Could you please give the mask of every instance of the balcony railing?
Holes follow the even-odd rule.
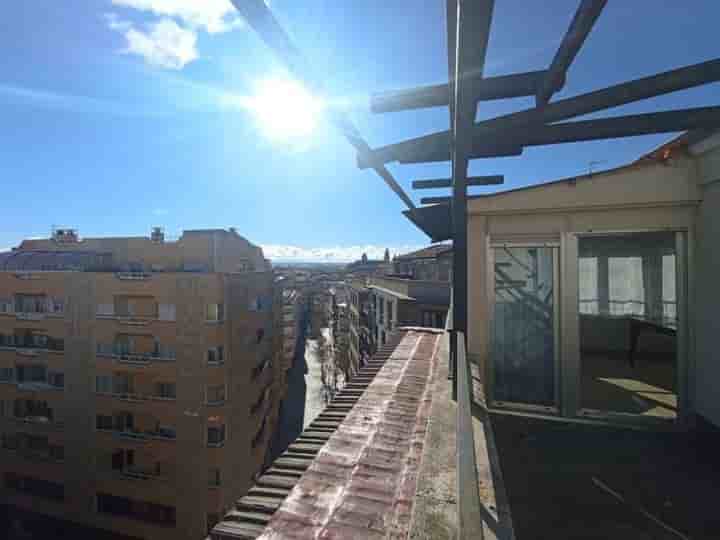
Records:
[[[52,385],[46,381],[17,381],[17,389],[23,391],[28,391],[35,392],[33,391],[56,390],[61,391],[65,388],[61,386]]]
[[[116,272],[115,274],[116,278],[123,280],[146,280],[151,278],[152,274],[148,272],[140,271],[126,271],[122,272]]]
[[[97,355],[103,357],[110,357],[121,363],[131,365],[139,365],[144,366],[154,362],[174,362],[176,359],[176,354],[174,350],[165,348],[151,353],[142,353],[128,350],[120,346],[107,344],[97,344]]]
[[[154,401],[176,401],[176,396],[171,396],[152,394],[142,394],[131,392],[108,392],[96,391],[95,394],[101,396],[106,396],[116,398],[122,401],[131,402]]]
[[[38,352],[45,351],[53,351],[60,352],[64,351],[64,339],[58,338],[53,338],[46,336],[42,336],[42,339],[28,339],[24,336],[4,335],[0,335],[0,349],[10,350],[14,350],[20,354],[31,356],[35,356]]]
[[[51,415],[26,415],[24,416],[14,416],[15,421],[21,423],[32,424],[49,427],[50,428],[62,429],[64,426],[64,421],[54,420]]]
[[[484,508],[481,504],[479,492],[474,435],[472,405],[474,398],[472,375],[466,352],[465,336],[463,332],[453,331],[450,337],[452,341],[451,345],[454,382],[454,390],[457,400],[457,490],[458,512],[458,539],[484,538],[482,511]]]
[[[96,428],[96,431],[101,432],[109,433],[119,438],[126,440],[141,442],[147,441],[151,439],[168,440],[174,440],[177,438],[174,430],[170,431],[166,430],[154,431],[142,431],[126,429],[123,430],[111,429]]]

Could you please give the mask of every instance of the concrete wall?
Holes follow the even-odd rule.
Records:
[[[713,147],[707,148],[698,156],[700,181],[703,192],[703,200],[698,213],[696,262],[696,277],[691,295],[690,315],[695,324],[695,371],[694,386],[697,411],[714,424],[720,425],[720,394],[717,389],[720,379],[720,349],[717,344],[720,334],[720,318],[717,313],[720,308],[720,141],[716,135]]]

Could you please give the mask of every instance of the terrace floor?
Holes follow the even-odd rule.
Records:
[[[692,433],[643,431],[525,417],[507,414],[491,413],[494,437],[517,540],[554,539],[701,539],[720,539],[720,512],[716,509],[720,498],[720,470],[717,466],[717,457],[720,453],[720,433],[708,429]]]

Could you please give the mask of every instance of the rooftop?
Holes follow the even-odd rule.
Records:
[[[266,269],[267,265],[261,248],[252,244],[233,230],[214,229],[185,231],[176,241],[166,241],[163,231],[155,227],[150,236],[81,238],[74,229],[56,229],[50,238],[36,238],[23,240],[19,246],[8,252],[0,253],[0,271],[36,271],[153,272],[157,271],[230,272]]]
[[[394,260],[400,261],[412,259],[416,259],[435,258],[444,254],[449,254],[452,250],[452,244],[443,243],[429,246],[425,248],[404,254],[396,256]]]
[[[442,331],[429,329],[406,328],[396,333],[352,382],[344,388],[280,458],[276,460],[250,491],[211,533],[212,540],[263,538],[373,538],[403,537],[410,532],[418,477],[427,432]]]

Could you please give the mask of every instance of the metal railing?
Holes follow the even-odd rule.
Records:
[[[476,458],[472,409],[473,401],[473,386],[472,375],[466,352],[465,333],[453,330],[450,337],[453,343],[453,361],[455,376],[454,386],[457,399],[457,493],[458,515],[458,539],[483,539],[482,508],[479,492]]]

